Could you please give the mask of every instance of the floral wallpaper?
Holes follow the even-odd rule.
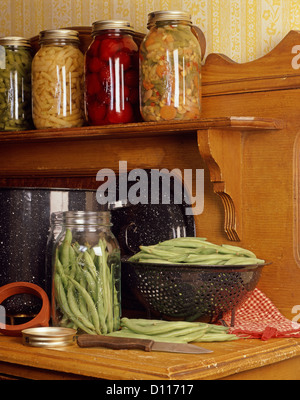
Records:
[[[207,43],[207,54],[214,52],[221,52],[237,62],[245,62],[253,60],[262,56],[271,50],[292,29],[300,29],[300,0],[1,0],[0,27],[0,36],[15,35],[29,37],[37,35],[41,30],[71,26],[89,26],[96,20],[116,18],[130,20],[137,31],[146,33],[147,14],[152,11],[177,9],[187,11],[192,15],[193,23],[200,27],[206,35]]]

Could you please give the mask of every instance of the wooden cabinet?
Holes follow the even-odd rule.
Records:
[[[299,240],[299,132],[300,121],[298,101],[300,86],[299,70],[294,70],[292,48],[298,44],[299,32],[292,32],[270,53],[261,59],[245,64],[237,64],[220,55],[209,55],[203,68],[203,118],[198,121],[169,123],[142,123],[113,126],[79,128],[62,131],[56,130],[0,133],[0,156],[1,186],[24,186],[97,188],[96,173],[103,167],[117,170],[119,161],[127,161],[129,169],[138,168],[205,169],[205,189],[204,212],[195,218],[197,234],[205,236],[218,243],[240,240],[239,244],[254,251],[259,257],[272,261],[272,266],[265,269],[259,287],[288,318],[296,317],[291,310],[300,303],[299,281],[300,277]]]
[[[110,168],[117,171],[119,161],[127,161],[129,169],[137,168],[198,169],[204,169],[205,177],[204,200],[204,213],[195,217],[197,235],[204,236],[217,243],[229,243],[239,240],[239,245],[254,251],[259,257],[272,261],[272,265],[264,269],[259,287],[288,319],[297,318],[295,306],[300,305],[300,266],[299,217],[300,193],[299,189],[300,123],[299,101],[300,91],[300,74],[292,49],[299,44],[299,32],[291,32],[273,51],[261,59],[245,64],[237,64],[220,55],[209,55],[203,68],[203,118],[198,121],[166,123],[142,123],[112,126],[75,128],[62,131],[56,130],[0,133],[0,186],[20,186],[97,188],[96,173],[102,168]]]

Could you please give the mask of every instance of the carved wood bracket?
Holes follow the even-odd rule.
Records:
[[[199,130],[197,133],[199,152],[209,169],[211,182],[213,183],[214,191],[221,199],[224,207],[225,215],[224,229],[229,239],[233,241],[240,241],[242,234],[242,165],[242,132],[239,130],[222,129],[215,129]]]

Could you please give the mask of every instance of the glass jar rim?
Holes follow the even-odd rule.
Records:
[[[68,225],[98,225],[111,226],[111,213],[108,211],[65,211],[62,215],[63,224]]]
[[[174,10],[166,11],[160,10],[162,11],[155,11],[148,14],[148,19],[147,28],[149,29],[157,23],[155,22],[170,21],[184,21],[190,23],[188,24],[192,24],[191,16],[187,12]]]
[[[114,29],[130,31],[130,32],[134,32],[134,28],[130,22],[125,20],[98,20],[100,21],[95,21],[92,25],[92,36],[95,36],[99,31],[106,30],[110,30]]]
[[[16,46],[31,47],[30,41],[27,39],[23,37],[13,36],[8,36],[6,37],[1,37],[0,40],[0,45],[4,45],[3,46],[7,45],[7,46],[11,45]]]
[[[60,40],[65,41],[72,41],[79,44],[80,43],[79,36],[79,32],[75,30],[69,29],[53,29],[49,30],[45,30],[40,32],[39,35],[39,43],[41,44],[50,41]]]

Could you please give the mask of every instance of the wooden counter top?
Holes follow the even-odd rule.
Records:
[[[266,342],[254,339],[249,340],[242,339],[234,342],[216,343],[206,343],[202,346],[215,351],[211,354],[199,355],[189,355],[153,352],[149,354],[139,350],[114,350],[98,348],[80,348],[75,344],[71,346],[59,349],[49,349],[28,347],[21,344],[21,338],[6,337],[0,335],[0,378],[13,377],[36,379],[89,379],[93,378],[109,380],[205,380],[228,379],[248,379],[267,380],[300,379],[300,339],[272,339]]]

